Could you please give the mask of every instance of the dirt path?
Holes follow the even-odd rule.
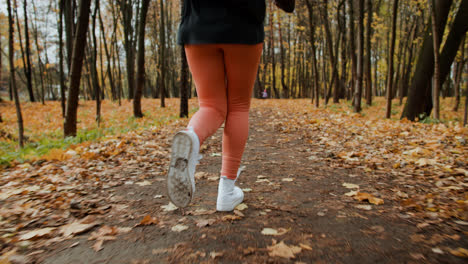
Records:
[[[394,183],[392,175],[372,176],[363,169],[343,165],[320,141],[303,137],[301,131],[285,131],[283,124],[288,120],[287,112],[279,116],[272,109],[262,107],[252,109],[250,137],[243,160],[245,169],[239,180],[240,187],[245,189],[245,207],[233,213],[218,213],[213,211],[216,202],[217,180],[221,162],[221,129],[210,139],[202,150],[204,158],[197,170],[197,191],[193,203],[185,212],[168,210],[164,174],[158,167],[165,168],[168,159],[150,166],[147,160],[113,164],[111,159],[100,165],[114,168],[109,187],[85,194],[90,199],[103,199],[113,207],[100,216],[101,226],[133,227],[129,233],[124,232],[102,243],[102,249],[96,252],[93,248],[97,240],[88,240],[92,231],[97,232],[98,228],[53,245],[44,245],[40,251],[33,252],[32,258],[39,263],[277,263],[463,263],[464,259],[447,253],[448,248],[467,247],[466,226],[458,226],[448,222],[439,222],[424,228],[417,225],[430,219],[415,219],[400,210],[397,200],[384,198],[385,204],[373,205],[366,201],[360,202],[344,194],[354,190],[344,187],[343,183],[353,183],[377,197],[387,197]],[[170,146],[170,138],[153,135],[153,140],[162,146],[165,151],[153,153],[153,157],[166,156]],[[147,215],[154,217],[153,224],[135,227]],[[145,138],[134,144],[136,149],[145,148]],[[262,231],[279,232],[275,236],[262,234]],[[290,258],[275,255],[290,254]],[[120,181],[124,184],[113,184]]]

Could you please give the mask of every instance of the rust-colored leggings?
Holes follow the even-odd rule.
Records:
[[[215,44],[185,45],[187,59],[196,87],[200,108],[190,121],[188,125],[193,127],[200,140],[200,145],[210,136],[225,122],[222,146],[222,168],[221,175],[232,179],[236,178],[248,136],[249,126],[248,120],[249,116],[250,101],[262,50],[263,43],[254,45],[236,44]]]

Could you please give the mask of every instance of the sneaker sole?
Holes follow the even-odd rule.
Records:
[[[168,195],[173,204],[179,207],[186,207],[191,202],[193,195],[192,184],[188,170],[188,166],[192,150],[192,141],[190,137],[184,133],[177,133],[174,137],[172,147],[171,159],[167,181],[167,187]]]

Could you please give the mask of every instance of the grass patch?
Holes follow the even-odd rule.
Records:
[[[37,104],[25,103],[25,136],[27,139],[23,148],[19,150],[17,138],[16,118],[13,105],[3,108],[9,110],[4,116],[6,126],[1,128],[0,139],[0,168],[4,167],[8,167],[15,163],[23,163],[39,159],[49,154],[52,150],[56,149],[67,150],[70,146],[88,142],[94,142],[108,136],[113,136],[127,133],[131,131],[139,131],[153,127],[160,127],[179,118],[178,103],[179,105],[179,99],[168,99],[166,108],[158,108],[151,105],[155,102],[147,99],[142,102],[147,104],[142,106],[145,111],[143,118],[133,118],[131,105],[125,105],[118,107],[111,102],[106,101],[103,108],[100,127],[98,127],[95,121],[94,109],[92,106],[95,102],[80,102],[77,136],[64,138],[62,129],[63,121],[60,108],[58,106],[59,102],[49,102],[44,106]],[[195,105],[197,100],[190,100],[190,116],[199,109]],[[35,117],[31,117],[28,113],[28,111],[34,112]]]

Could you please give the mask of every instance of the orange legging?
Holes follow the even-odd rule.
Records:
[[[232,179],[236,178],[248,136],[249,126],[248,120],[249,116],[250,101],[262,50],[263,43],[254,45],[234,44],[215,44],[185,45],[187,59],[197,91],[200,108],[190,121],[188,126],[192,126],[199,138],[201,144],[210,136],[225,122],[222,146],[222,168],[221,175]]]

